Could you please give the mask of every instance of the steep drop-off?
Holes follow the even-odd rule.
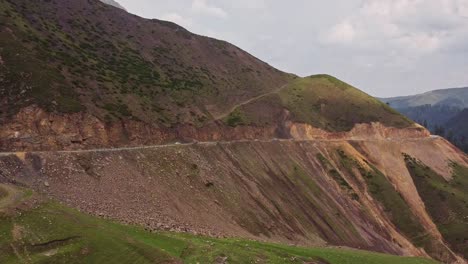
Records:
[[[174,145],[123,150],[106,150],[96,151],[19,153],[1,158],[0,180],[25,185],[56,198],[69,205],[90,213],[119,220],[128,223],[143,225],[150,229],[185,231],[220,236],[236,236],[278,242],[308,245],[339,245],[403,255],[429,256],[445,262],[456,262],[458,253],[462,256],[463,240],[452,240],[439,230],[428,212],[425,197],[418,196],[419,186],[414,184],[411,175],[406,166],[404,153],[427,164],[440,175],[439,181],[451,181],[452,173],[450,161],[463,169],[468,167],[468,159],[444,140],[437,138],[417,138],[392,140],[342,140],[239,142]],[[461,228],[466,228],[466,219],[462,218]],[[459,177],[466,179],[466,169]],[[455,251],[447,247],[447,239]],[[433,157],[434,150],[441,154]]]
[[[27,189],[16,187],[12,185],[0,184],[0,260],[1,264],[34,263],[66,263],[81,264],[96,263],[147,264],[162,263],[166,264],[193,263],[263,263],[274,264],[293,263],[297,264],[310,263],[345,264],[391,264],[395,263],[408,264],[436,264],[433,260],[423,258],[401,257],[353,249],[333,248],[308,248],[258,242],[242,239],[220,239],[170,232],[150,232],[139,227],[118,224],[112,221],[101,219],[84,214],[52,201]]]

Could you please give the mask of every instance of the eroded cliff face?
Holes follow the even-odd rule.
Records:
[[[189,125],[182,125],[169,128],[165,127],[158,127],[135,120],[128,119],[117,122],[107,123],[87,113],[67,114],[57,114],[49,113],[35,106],[31,106],[24,109],[0,128],[0,149],[5,151],[46,150],[80,149],[148,145],[159,144],[178,141],[191,141],[195,140],[206,141],[214,141],[224,139],[244,139],[265,138],[272,135],[275,131],[270,131],[266,128],[232,128],[213,123],[213,124],[200,128]]]
[[[388,128],[379,123],[365,124],[358,124],[350,132],[330,132],[313,127],[307,124],[294,123],[286,119],[274,125],[252,126],[241,126],[231,127],[220,121],[210,123],[202,127],[198,127],[191,125],[175,125],[171,127],[159,127],[139,121],[130,119],[122,119],[121,121],[108,123],[86,113],[66,114],[56,114],[47,112],[36,106],[31,106],[23,109],[15,116],[0,126],[0,151],[62,150],[104,148],[161,144],[175,142],[249,140],[259,139],[288,138],[306,140],[320,139],[325,140],[356,139],[356,140],[369,139],[379,140],[386,139],[418,138],[429,137],[430,133],[425,129],[417,125],[406,129]]]
[[[420,125],[416,124],[412,127],[401,129],[389,127],[386,127],[380,123],[362,124],[357,124],[351,131],[345,132],[329,132],[312,126],[307,124],[297,124],[288,122],[286,125],[292,138],[306,140],[335,140],[339,139],[358,140],[393,140],[430,137],[430,132]]]
[[[424,137],[408,139],[310,141],[282,140],[221,143],[204,143],[176,146],[160,146],[130,150],[22,153],[0,157],[0,180],[24,184],[85,212],[129,223],[143,225],[150,229],[175,230],[219,236],[232,236],[303,245],[339,245],[403,255],[429,256],[448,263],[465,261],[459,256],[462,252],[453,252],[447,245],[437,226],[432,220],[405,165],[404,153],[424,162],[448,180],[452,174],[451,161],[468,168],[468,158],[441,138]]]

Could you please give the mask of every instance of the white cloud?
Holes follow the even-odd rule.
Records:
[[[191,27],[192,25],[193,24],[191,19],[190,18],[186,18],[181,15],[177,13],[168,13],[161,16],[161,19],[164,20],[173,22],[184,27]]]
[[[224,3],[225,1],[227,5],[233,8],[243,9],[247,9],[256,10],[263,9],[267,8],[267,5],[266,0],[235,0],[237,1],[229,0],[225,0]]]
[[[409,35],[403,36],[395,41],[401,44],[401,46],[411,50],[412,51],[417,51],[422,54],[423,53],[429,53],[434,51],[440,48],[442,42],[441,38],[436,35],[434,35],[418,32],[420,33],[416,33]]]
[[[334,26],[329,33],[325,36],[325,40],[326,42],[337,43],[349,43],[353,41],[356,35],[356,32],[353,25],[349,22],[348,21],[344,21]]]
[[[468,18],[468,1],[464,0],[458,0],[456,6],[457,13],[461,16],[465,18]]]
[[[326,72],[343,79],[372,94],[381,96],[400,95],[432,89],[467,85],[468,53],[468,0],[338,0],[322,1],[300,0],[290,1],[272,0],[117,0],[131,11],[149,18],[164,18],[175,22],[196,33],[226,40],[234,44],[278,68],[304,76],[314,73]]]
[[[338,44],[347,44],[351,47],[366,50],[381,50],[386,53],[391,49],[394,57],[410,57],[415,59],[426,54],[437,52],[447,47],[452,46],[454,42],[459,42],[459,36],[468,34],[468,20],[464,16],[468,9],[468,0],[364,0],[358,11],[329,28],[327,32],[322,32],[322,41]]]
[[[227,12],[223,9],[219,7],[213,6],[208,4],[207,0],[193,0],[192,5],[192,10],[197,13],[210,15],[213,16],[221,18],[227,18],[228,16]]]

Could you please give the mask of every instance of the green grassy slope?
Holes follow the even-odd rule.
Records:
[[[296,79],[289,85],[277,93],[273,93],[248,104],[237,109],[229,116],[225,120],[229,125],[250,124],[268,124],[278,122],[278,117],[282,115],[278,109],[287,109],[290,115],[290,119],[297,122],[308,123],[315,127],[324,129],[330,131],[348,131],[352,129],[355,124],[361,123],[380,122],[387,126],[401,128],[409,126],[414,123],[385,104],[361,91],[329,75],[315,75],[309,77]]]
[[[175,233],[150,233],[138,227],[126,226],[86,215],[53,202],[47,202],[33,209],[24,210],[21,212],[0,214],[0,263],[16,263],[20,262],[31,263],[214,263],[226,260],[230,263],[303,263],[309,261],[319,261],[319,263],[374,263],[378,264],[393,263],[423,264],[436,263],[428,259],[399,257],[362,251],[353,250],[317,248],[304,248],[235,239],[218,239]]]
[[[379,121],[386,125],[396,127],[405,127],[413,123],[383,103],[361,91],[329,75],[316,75],[307,78],[301,79],[293,83],[288,89],[281,92],[280,96],[287,109],[289,109],[295,120],[311,124],[315,126],[329,130],[340,131],[346,131],[351,129],[356,123],[366,123]]]
[[[468,168],[456,164],[452,164],[454,173],[452,181],[447,181],[423,163],[407,155],[406,154],[405,159],[407,166],[430,215],[438,227],[444,238],[456,252],[460,253],[468,259]]]

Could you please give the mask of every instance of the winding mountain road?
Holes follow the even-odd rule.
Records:
[[[215,119],[218,120],[224,119],[226,117],[238,108],[245,105],[269,95],[276,93],[277,93],[289,85],[291,83],[287,83],[279,87],[274,90],[264,94],[248,99],[248,100],[241,103],[237,104],[233,106],[226,112],[222,114],[215,116]]]
[[[439,136],[429,136],[431,137],[419,138],[404,138],[368,139],[295,139],[276,139],[278,138],[262,140],[261,139],[249,140],[218,141],[195,142],[189,143],[175,143],[155,145],[127,147],[111,148],[82,149],[80,150],[39,151],[13,152],[0,152],[0,157],[30,153],[34,154],[49,153],[88,153],[111,152],[115,152],[150,149],[166,148],[198,145],[207,146],[222,145],[240,143],[258,142],[259,143],[284,142],[341,142],[346,141],[350,142],[373,141],[405,142],[425,140],[424,141],[436,140],[440,138]]]

